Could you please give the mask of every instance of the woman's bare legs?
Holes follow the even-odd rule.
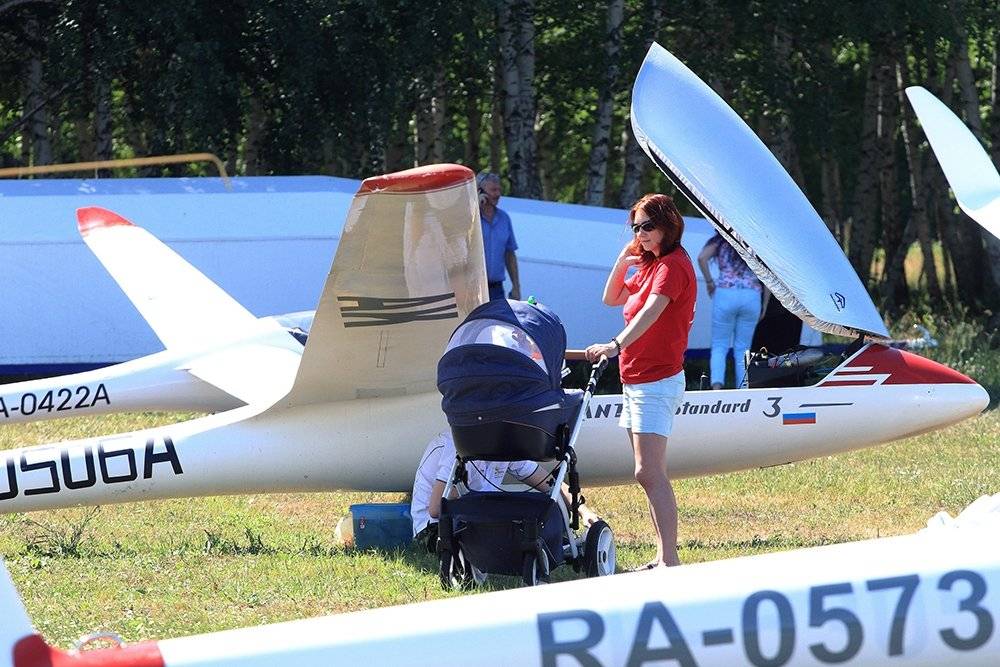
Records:
[[[667,474],[666,459],[667,438],[658,434],[644,433],[634,433],[629,430],[635,457],[635,477],[645,491],[657,537],[657,560],[668,566],[680,565],[676,547],[677,541],[677,524],[678,520],[676,499]]]

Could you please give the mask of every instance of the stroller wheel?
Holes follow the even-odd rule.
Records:
[[[599,520],[594,523],[587,532],[584,553],[584,563],[587,576],[591,577],[598,576],[605,576],[614,574],[616,567],[616,550],[612,530],[606,522]]]
[[[550,572],[549,567],[549,561],[546,553],[543,548],[536,553],[528,553],[524,555],[522,567],[522,577],[523,581],[526,586],[534,586],[549,583]]]
[[[467,559],[463,551],[460,549],[455,552],[442,552],[439,561],[439,574],[442,588],[446,590],[468,589],[483,584],[486,579],[486,575],[478,571]]]

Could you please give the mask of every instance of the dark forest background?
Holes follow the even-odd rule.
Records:
[[[651,39],[671,50],[728,101],[758,133],[805,191],[884,310],[892,316],[915,312],[973,315],[995,328],[1000,304],[1000,243],[959,212],[902,91],[911,84],[924,85],[960,115],[1000,163],[1000,4],[994,0],[918,0],[870,2],[826,2],[608,0],[600,3],[559,0],[294,0],[166,1],[0,0],[0,167],[206,151],[217,154],[235,175],[325,174],[356,178],[444,160],[500,172],[510,195],[625,208],[646,191],[673,189],[638,150],[627,125],[631,84]],[[191,165],[117,172],[142,176],[200,174],[204,167]]]

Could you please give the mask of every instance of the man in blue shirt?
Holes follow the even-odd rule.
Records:
[[[483,171],[477,175],[477,184],[479,191],[480,211],[489,294],[491,300],[504,298],[503,283],[506,273],[510,276],[512,286],[508,296],[512,299],[520,300],[520,287],[517,261],[515,253],[517,246],[509,215],[497,207],[501,195],[500,178],[494,173]]]

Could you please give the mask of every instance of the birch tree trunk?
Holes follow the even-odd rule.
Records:
[[[878,167],[880,154],[879,131],[878,127],[882,92],[880,86],[884,79],[879,70],[884,66],[876,52],[871,55],[862,115],[861,151],[853,202],[849,244],[849,256],[852,264],[865,284],[871,276],[871,265],[875,244],[875,224],[878,207],[879,189]]]
[[[248,176],[256,176],[266,172],[263,163],[261,152],[267,119],[266,112],[258,94],[252,92],[249,99],[249,109],[246,119],[246,130],[244,146],[244,173]]]
[[[421,91],[418,101],[416,120],[416,146],[415,165],[433,164],[442,162],[444,150],[442,130],[444,124],[446,109],[444,71],[439,69],[435,73],[429,87],[424,81],[419,83]]]
[[[31,153],[31,159],[34,165],[47,165],[52,163],[52,146],[49,134],[49,116],[45,103],[45,93],[42,61],[38,53],[32,52],[29,57],[26,67],[26,83],[24,109],[31,114],[27,121],[27,133],[30,139]],[[32,17],[26,21],[25,31],[33,40],[37,39],[39,27],[36,19]]]
[[[391,127],[386,145],[384,163],[386,172],[393,172],[414,167],[415,152],[411,126],[411,121],[413,117],[412,109],[404,105],[403,109],[397,110],[395,123]]]
[[[993,58],[991,65],[991,81],[989,121],[990,134],[990,154],[994,164],[1000,164],[1000,107],[1000,92],[998,88],[1000,84],[1000,30],[994,31]]]
[[[617,84],[619,68],[619,53],[621,45],[624,4],[624,0],[610,0],[608,3],[604,49],[606,67],[602,90],[600,91],[588,165],[588,182],[585,198],[585,204],[596,206],[604,206],[607,180],[607,171],[612,123],[613,102]]]
[[[111,107],[112,99],[112,91],[107,76],[102,73],[98,75],[95,85],[95,113],[94,124],[95,156],[97,160],[110,160],[113,156],[113,131]]]
[[[503,115],[504,109],[503,76],[498,66],[495,71],[490,121],[491,125],[489,153],[489,169],[492,173],[500,174],[502,153],[502,144],[505,124]]]
[[[622,150],[624,161],[623,179],[619,202],[620,208],[629,208],[640,198],[642,178],[649,163],[648,159],[632,133],[631,122],[627,121],[623,135],[624,146]],[[648,4],[648,20],[646,28],[645,50],[647,50],[656,37],[662,27],[664,14],[663,9],[663,0],[651,0]]]
[[[903,56],[896,67],[899,106],[901,111],[901,133],[908,169],[908,181],[912,204],[911,218],[915,227],[923,258],[923,272],[926,277],[929,296],[932,306],[940,307],[943,301],[931,239],[926,203],[927,197],[924,187],[922,167],[917,150],[917,146],[920,140],[910,106],[905,99],[905,89],[910,80],[907,57]]]
[[[896,137],[899,126],[899,107],[901,91],[898,84],[897,64],[903,56],[899,53],[898,40],[894,35],[887,44],[889,57],[894,61],[880,71],[883,78],[880,86],[883,92],[879,126],[880,154],[880,165],[879,170],[882,242],[885,254],[885,268],[882,294],[888,311],[896,312],[908,303],[908,291],[905,279],[905,261],[913,235],[909,224],[904,228],[900,213],[900,206],[897,189],[898,175],[896,155]]]
[[[845,235],[843,215],[843,198],[839,165],[832,152],[827,148],[821,153],[821,171],[822,215],[828,227],[843,248]]]
[[[479,171],[480,146],[482,127],[482,112],[477,96],[467,92],[465,100],[465,114],[468,130],[464,148],[464,164],[475,171]]]
[[[953,212],[954,206],[950,194],[950,189],[940,168],[930,170],[933,184],[932,190],[936,195],[934,204],[937,211],[939,232],[950,256],[955,278],[955,289],[963,303],[983,305],[985,303],[984,284],[984,273],[981,268],[986,259],[977,224],[966,217],[957,215]],[[940,90],[940,99],[947,106],[952,107],[954,99],[953,91],[957,73],[957,53],[953,53],[946,68],[945,80]]]
[[[504,132],[506,140],[511,195],[536,199],[541,197],[541,183],[538,172],[536,139],[534,130],[536,107],[534,84],[535,55],[534,46],[534,0],[501,0],[498,13],[498,38],[500,46],[500,65],[502,76],[504,97],[503,110]]]
[[[968,38],[964,26],[963,6],[960,0],[950,0],[949,5],[951,16],[958,36],[955,62],[967,125],[979,140],[983,141],[984,135],[979,110],[979,100],[968,52]],[[985,278],[984,295],[987,303],[994,304],[1000,303],[1000,240],[980,225],[976,225],[985,248],[986,266],[981,266]]]
[[[792,118],[787,106],[792,95],[791,86],[792,74],[789,65],[792,55],[792,39],[788,28],[779,17],[772,29],[772,46],[775,66],[778,73],[776,86],[773,92],[774,103],[765,115],[767,123],[767,134],[772,140],[768,146],[799,187],[804,189],[804,179],[794,138],[794,127]]]

